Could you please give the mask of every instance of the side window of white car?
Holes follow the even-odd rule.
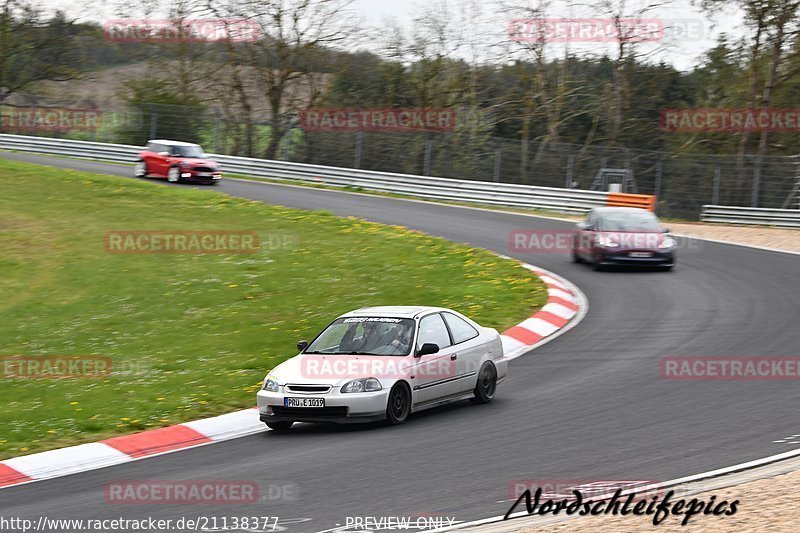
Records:
[[[451,345],[449,334],[444,322],[440,314],[436,313],[425,317],[420,321],[418,341],[418,350],[424,343],[432,343],[438,345],[441,350]]]
[[[457,344],[469,340],[478,336],[479,334],[474,327],[459,317],[451,313],[443,313],[443,315],[452,335],[454,343]]]

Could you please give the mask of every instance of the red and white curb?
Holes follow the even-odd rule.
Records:
[[[505,331],[501,335],[505,359],[513,360],[539,346],[556,338],[578,324],[588,312],[588,301],[585,296],[574,284],[552,272],[524,263],[520,264],[535,273],[547,285],[548,300],[541,310],[519,324]]]
[[[266,431],[264,424],[260,421],[257,410],[253,408],[172,426],[111,438],[98,442],[69,447],[13,458],[0,462],[0,488],[43,480],[120,464],[154,456]],[[545,306],[530,318],[504,332],[501,336],[506,360],[512,360],[553,339],[578,323],[585,314],[588,306],[585,298],[579,289],[566,280],[548,271],[523,263],[524,267],[535,273],[546,283],[549,297]]]
[[[13,458],[0,462],[0,488],[78,473],[123,463],[260,432],[267,429],[259,419],[256,409],[247,409],[218,416],[133,434],[110,438],[102,441],[59,449]]]

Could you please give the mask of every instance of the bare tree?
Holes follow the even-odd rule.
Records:
[[[32,3],[24,0],[0,0],[0,103],[13,93],[24,89],[33,83],[43,80],[64,81],[74,79],[80,76],[80,60],[75,48],[75,41],[81,34],[80,28],[62,12],[57,12],[51,19],[45,19],[41,10]]]
[[[658,39],[658,35],[648,35],[644,27],[649,13],[661,6],[660,2],[647,1],[633,5],[627,0],[600,0],[598,7],[599,13],[609,18],[615,29],[615,35],[613,41],[614,53],[610,58],[612,69],[612,82],[609,89],[610,100],[607,104],[609,118],[606,139],[610,145],[619,145],[622,140],[621,136],[625,127],[630,98],[631,68],[641,61],[663,49],[663,45],[642,46]]]
[[[274,158],[277,150],[288,129],[292,118],[302,106],[311,105],[320,98],[323,74],[319,70],[324,67],[324,58],[331,47],[347,43],[351,44],[357,40],[360,29],[350,9],[353,0],[254,0],[224,1],[208,0],[207,7],[219,16],[248,21],[258,30],[257,38],[228,49],[230,61],[247,67],[247,75],[252,77],[257,95],[264,99],[270,114],[271,130],[269,141],[262,155],[267,158]],[[244,107],[247,94],[243,87],[245,72],[239,69],[236,83]]]
[[[521,146],[520,171],[522,176],[527,175],[529,164],[529,149],[533,123],[539,119],[543,120],[545,133],[541,138],[534,162],[538,161],[549,142],[561,142],[560,130],[564,122],[586,112],[573,104],[574,100],[585,89],[585,83],[570,76],[568,67],[571,51],[569,43],[563,43],[561,49],[551,45],[548,30],[549,15],[554,9],[552,0],[513,0],[502,3],[502,12],[514,17],[509,23],[509,39],[506,53],[507,57],[515,59],[514,67],[520,83],[512,93],[512,99],[504,103],[521,109]],[[555,58],[563,53],[563,61]]]
[[[800,2],[796,0],[736,0],[744,15],[745,22],[751,33],[747,42],[749,52],[747,108],[753,110],[757,105],[765,109],[771,104],[776,88],[788,77],[779,75],[787,59],[787,48],[796,44],[800,29],[798,17],[800,10]],[[735,187],[735,194],[740,195],[746,179],[746,165],[747,149],[752,138],[750,131],[743,131],[740,137],[737,150],[737,177]],[[769,131],[763,128],[760,133],[757,152],[759,165],[768,152]],[[701,5],[708,13],[713,14],[730,5],[729,0],[702,0]],[[766,61],[766,76],[764,72],[764,61]]]

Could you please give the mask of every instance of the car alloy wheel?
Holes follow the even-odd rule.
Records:
[[[146,163],[140,160],[135,163],[134,170],[134,176],[138,178],[145,177],[147,174],[147,170]]]
[[[171,167],[168,172],[167,175],[167,179],[169,182],[176,183],[180,181],[180,172],[178,168],[179,167]]]
[[[410,414],[410,394],[408,388],[404,385],[400,383],[394,385],[389,394],[387,405],[386,417],[387,421],[390,425],[398,425],[404,423]]]
[[[477,383],[474,392],[473,402],[483,404],[490,403],[494,398],[496,390],[497,380],[497,376],[495,368],[493,364],[487,361],[482,367],[478,375]]]

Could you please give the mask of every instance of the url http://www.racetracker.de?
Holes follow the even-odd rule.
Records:
[[[36,519],[31,519],[16,517],[0,517],[0,531],[9,533],[26,532],[54,533],[83,531],[200,531],[250,530],[255,531],[276,531],[283,528],[278,527],[279,517],[273,516],[207,516],[185,517],[174,519],[160,519],[149,517],[138,519],[123,518],[103,519],[74,519],[50,518],[41,516]]]

